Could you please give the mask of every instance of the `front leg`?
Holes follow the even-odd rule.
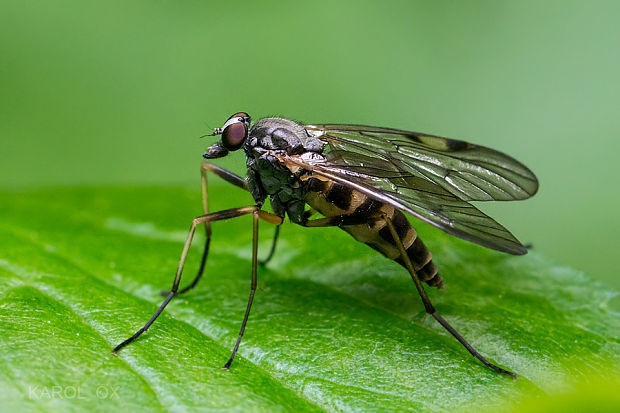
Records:
[[[166,298],[155,313],[143,327],[138,330],[135,334],[118,345],[111,351],[114,355],[121,349],[135,340],[151,326],[174,296],[178,294],[178,289],[183,269],[188,252],[195,233],[196,226],[202,223],[209,223],[214,221],[233,218],[252,213],[259,209],[255,206],[247,207],[237,208],[204,215],[196,218],[193,220],[187,237],[184,246],[171,290],[167,294]]]
[[[154,322],[173,298],[180,293],[178,290],[184,266],[195,232],[196,227],[201,223],[210,224],[211,222],[230,219],[250,214],[254,215],[253,231],[254,235],[252,269],[252,292],[255,288],[256,282],[256,255],[258,231],[258,218],[277,225],[281,224],[282,219],[270,213],[260,210],[258,206],[248,206],[246,207],[235,208],[212,213],[206,214],[193,219],[188,235],[186,239],[179,263],[172,287],[165,299],[153,316],[149,319],[147,323],[133,335],[115,347],[111,352],[114,354],[135,340],[146,331]],[[253,296],[253,291],[250,300],[242,328],[235,350],[237,349],[247,321],[247,317]],[[234,352],[229,361],[231,363],[234,356]]]
[[[217,165],[206,162],[201,162],[201,186],[203,213],[208,214],[208,183],[207,172],[211,172],[221,178],[225,181],[244,190],[249,191],[248,185],[245,179],[240,176]],[[206,262],[210,246],[211,236],[211,222],[204,222],[206,238],[198,271],[191,283],[177,292],[176,295],[184,294],[194,288],[198,283],[203,275],[206,266]],[[260,263],[265,265],[273,255],[279,232],[279,226],[275,233],[268,259]],[[171,291],[165,290],[160,293],[163,296],[168,296]]]

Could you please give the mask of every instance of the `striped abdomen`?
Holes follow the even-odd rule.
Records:
[[[384,215],[391,219],[408,256],[419,278],[432,286],[443,288],[442,278],[432,260],[432,256],[403,213],[391,205],[372,199],[360,192],[344,185],[331,181],[323,181],[312,177],[309,182],[309,191],[306,201],[309,205],[327,218],[345,215],[349,218],[355,218],[355,225],[341,225],[341,228],[350,234],[357,240],[364,243],[404,266],[399,250],[385,221],[377,218]]]

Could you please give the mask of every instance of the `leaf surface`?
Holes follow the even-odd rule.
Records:
[[[159,291],[170,287],[191,218],[201,214],[199,190],[169,187],[64,188],[0,194],[0,345],[3,351],[0,357],[0,405],[10,409],[94,411],[131,408],[137,411],[236,410],[251,411],[316,411],[391,410],[442,411],[490,409],[536,397],[570,391],[591,376],[614,380],[620,375],[620,317],[606,306],[616,294],[580,272],[553,264],[534,251],[523,257],[508,256],[453,238],[420,222],[414,224],[432,252],[446,283],[446,290],[427,289],[439,312],[484,355],[521,376],[515,381],[491,372],[474,359],[430,317],[425,318],[423,306],[406,271],[336,228],[302,228],[286,223],[273,262],[259,270],[259,288],[242,345],[230,372],[222,370],[239,331],[250,286],[251,217],[244,217],[212,225],[214,237],[205,276],[194,291],[174,300],[144,336],[114,357],[109,350],[144,324],[162,301]],[[240,190],[215,185],[209,194],[212,211],[251,204],[251,197]],[[199,234],[194,241],[181,285],[186,285],[194,276],[205,235]],[[262,223],[259,252],[263,257],[268,251],[273,228]]]

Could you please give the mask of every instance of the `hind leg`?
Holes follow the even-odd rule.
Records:
[[[388,216],[383,216],[384,219],[400,252],[401,256],[410,275],[422,300],[427,313],[433,317],[475,357],[479,360],[486,366],[497,372],[507,375],[515,379],[518,378],[516,374],[501,368],[489,362],[477,351],[442,317],[436,311],[424,289],[422,284],[410,260],[391,220]]]

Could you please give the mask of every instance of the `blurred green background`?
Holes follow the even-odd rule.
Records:
[[[229,115],[243,109],[255,118],[276,114],[307,122],[348,122],[396,127],[461,138],[502,150],[524,162],[540,177],[541,189],[534,199],[519,203],[483,205],[483,209],[510,228],[520,239],[562,263],[581,269],[619,289],[615,258],[620,241],[618,153],[620,149],[620,1],[455,1],[225,2],[185,1],[0,1],[0,135],[1,139],[0,186],[14,189],[78,185],[178,185],[198,187],[200,155],[213,140],[197,137],[222,124]],[[244,170],[241,154],[219,162],[237,171]]]

